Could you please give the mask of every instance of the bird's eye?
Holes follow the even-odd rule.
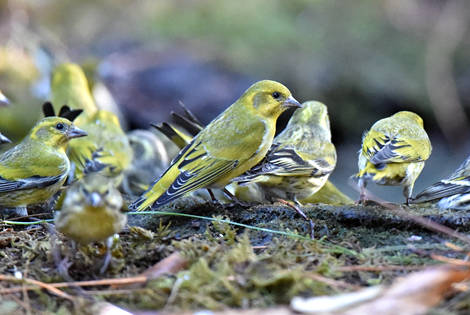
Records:
[[[64,124],[60,123],[59,122],[56,126],[56,129],[59,130],[63,130],[64,128]]]
[[[277,92],[273,92],[272,95],[273,98],[276,99],[280,98],[281,94],[280,93],[276,91]]]

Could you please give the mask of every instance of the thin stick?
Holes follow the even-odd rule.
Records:
[[[335,270],[343,272],[365,271],[411,271],[424,269],[426,266],[422,265],[418,266],[419,265],[413,266],[400,266],[396,265],[384,266],[370,266],[354,265],[352,266],[344,266],[335,268]]]
[[[66,299],[73,301],[73,297],[58,289],[54,286],[52,284],[48,284],[37,280],[25,278],[21,279],[17,279],[16,277],[4,275],[0,275],[0,281],[21,282],[38,286],[39,287],[45,289],[50,292],[50,293],[63,298]],[[20,287],[21,290],[23,290],[23,287]]]

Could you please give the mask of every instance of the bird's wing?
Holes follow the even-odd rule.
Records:
[[[201,143],[194,141],[184,149],[180,153],[174,160],[173,166],[169,168],[166,172],[151,185],[151,188],[132,204],[131,208],[138,209],[142,209],[141,205],[154,194],[158,194],[161,187],[164,191],[152,205],[156,207],[167,203],[191,191],[208,186],[213,183],[219,178],[232,171],[238,165],[239,161],[235,160],[217,158],[212,156],[206,151]],[[171,183],[165,183],[166,179],[170,179]],[[175,176],[170,173],[177,173]]]
[[[33,176],[26,178],[15,180],[8,180],[0,176],[0,193],[15,191],[19,190],[34,189],[42,188],[50,186],[57,183],[62,179],[64,175],[62,173],[61,175],[44,177],[38,176]]]
[[[363,152],[366,157],[368,157],[369,161],[375,165],[386,163],[397,163],[414,162],[426,160],[430,153],[427,149],[425,151],[422,147],[428,147],[424,140],[405,139],[399,136],[392,137],[376,131],[372,130],[365,135],[363,142]]]
[[[323,176],[330,173],[334,170],[335,164],[333,161],[329,161],[327,157],[323,158],[299,151],[292,147],[285,147],[279,148],[279,146],[273,145],[266,157],[262,162],[243,175],[233,180],[235,181],[244,182],[249,181],[258,176],[268,175],[283,176]]]
[[[466,177],[455,180],[442,180],[430,186],[417,195],[412,201],[414,203],[419,203],[431,201],[443,198],[453,196],[451,195],[470,193],[470,177]]]

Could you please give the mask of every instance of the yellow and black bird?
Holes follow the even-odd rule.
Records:
[[[437,206],[442,209],[466,210],[470,210],[470,156],[458,167],[458,169],[447,178],[443,179],[420,192],[416,197],[411,200],[412,203],[437,202]]]
[[[100,150],[100,162],[108,166],[104,169],[105,175],[115,178],[115,185],[118,186],[122,179],[122,172],[130,165],[133,153],[128,140],[122,128],[116,115],[110,112],[99,109],[96,105],[89,89],[87,80],[83,71],[78,65],[70,63],[66,63],[56,67],[53,73],[51,84],[51,96],[54,104],[68,104],[71,108],[82,109],[84,113],[76,120],[76,125],[86,131],[90,135],[86,138],[78,140],[69,146],[68,154],[71,160],[75,165],[75,178],[81,178],[86,161],[91,160],[94,152]]]
[[[358,185],[361,193],[360,200],[362,203],[366,198],[365,190],[368,179],[378,184],[383,185],[399,185],[403,186],[403,193],[408,204],[412,195],[413,186],[431,153],[432,147],[426,131],[424,130],[422,117],[410,111],[401,111],[387,118],[381,119],[374,124],[369,131],[365,133],[362,142],[362,148],[359,152],[359,158],[358,163],[359,171],[355,176],[358,180]]]
[[[71,139],[82,137],[88,135],[84,131],[74,126],[72,122],[81,112],[81,110],[71,111],[66,105],[61,109],[59,116],[55,116],[51,103],[47,103],[43,106],[46,117],[42,119],[34,126],[26,137],[17,145],[4,153],[0,157],[0,208],[15,208],[18,215],[27,215],[26,206],[47,202],[62,187],[68,175],[70,168],[70,163],[66,153],[66,148]]]
[[[161,177],[157,179],[147,191],[129,207],[133,209],[142,210],[152,206],[158,207],[178,198],[183,195],[201,188],[223,188],[233,178],[240,175],[261,161],[272,144],[275,132],[276,122],[281,113],[290,107],[302,107],[293,97],[290,91],[283,85],[275,81],[265,80],[253,84],[239,99],[216,118],[200,132],[179,154],[172,162],[170,166]]]

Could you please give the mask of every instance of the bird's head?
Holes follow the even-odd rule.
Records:
[[[301,109],[295,111],[288,124],[294,123],[292,124],[301,124],[316,125],[321,127],[325,129],[329,129],[330,125],[328,113],[326,105],[322,103],[315,101],[309,101],[303,103]]]
[[[29,137],[32,140],[38,141],[47,146],[58,147],[65,147],[69,140],[80,137],[86,136],[88,134],[86,132],[78,128],[69,120],[65,118],[59,117],[45,117],[36,124],[31,131]]]
[[[294,99],[287,87],[275,81],[267,80],[256,82],[256,83],[249,87],[242,96],[239,101],[248,106],[248,110],[253,111],[255,115],[267,118],[277,119],[281,113],[291,107],[299,108],[303,106],[298,101]]]
[[[424,126],[422,118],[417,114],[413,112],[409,111],[401,111],[393,115],[394,116],[398,118],[409,119],[414,121],[420,125],[422,127]]]
[[[113,182],[107,177],[100,173],[95,172],[86,175],[84,179],[81,182],[77,183],[79,186],[79,193],[84,204],[90,207],[99,209],[105,207],[110,208],[120,209],[122,205],[122,199],[121,195],[117,189],[113,186]]]

